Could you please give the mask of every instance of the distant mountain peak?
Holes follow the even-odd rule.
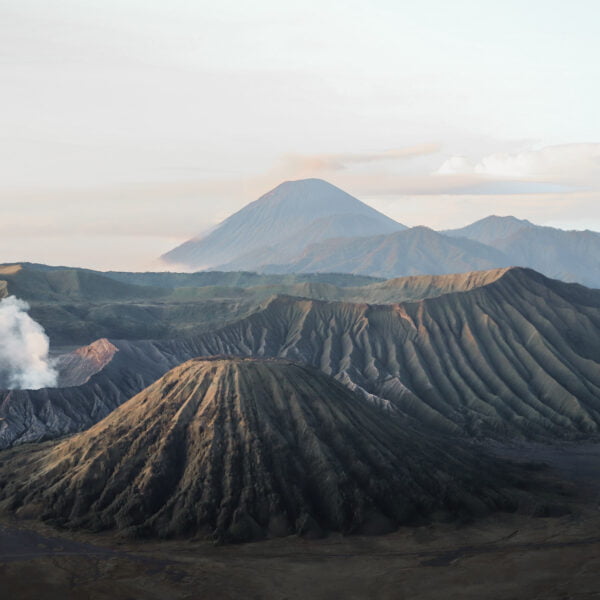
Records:
[[[423,225],[417,225],[406,230],[406,235],[415,234],[426,234],[441,235],[431,228],[427,226]]]
[[[192,239],[163,255],[162,259],[168,263],[179,264],[196,269],[217,268],[231,270],[231,265],[241,268],[259,270],[261,265],[274,262],[287,252],[300,253],[308,244],[337,237],[352,237],[392,233],[405,227],[332,184],[321,179],[303,179],[283,182],[229,217],[206,235]],[[322,219],[328,219],[327,226],[323,226]]]
[[[490,215],[461,228],[442,231],[443,234],[453,237],[464,237],[482,243],[493,245],[495,241],[508,237],[520,230],[526,228],[536,228],[536,225],[525,219],[520,219],[510,215],[504,216],[494,215]]]
[[[275,189],[282,186],[295,185],[302,185],[306,184],[315,185],[322,185],[330,187],[336,187],[337,189],[341,189],[327,181],[320,178],[302,178],[304,179],[291,180],[287,180],[278,185]]]
[[[500,222],[509,223],[517,223],[528,226],[534,227],[535,225],[527,219],[521,219],[511,215],[490,215],[470,224],[472,225],[486,223]]]

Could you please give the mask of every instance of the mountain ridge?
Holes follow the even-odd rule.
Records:
[[[292,263],[280,265],[269,265],[264,268],[265,272],[308,272],[331,271],[349,272],[353,274],[368,274],[389,278],[394,278],[413,275],[437,275],[505,267],[510,266],[510,262],[500,251],[475,241],[459,238],[451,238],[424,226],[418,226],[390,234],[347,239],[339,238],[311,245]]]
[[[267,298],[252,313],[225,326],[186,338],[134,342],[110,340],[118,350],[109,363],[81,386],[61,389],[0,391],[0,447],[62,435],[88,427],[171,368],[195,356],[227,355],[287,358],[315,366],[362,395],[368,401],[393,410],[401,420],[428,430],[475,438],[526,439],[579,439],[600,433],[600,291],[549,279],[529,269],[512,268],[474,276],[482,285],[464,291],[456,290],[425,299],[385,304],[320,300],[282,296]]]
[[[465,237],[483,243],[494,246],[494,242],[507,237],[524,228],[533,228],[538,226],[525,219],[519,219],[511,215],[505,216],[491,215],[461,228],[456,229],[444,230],[439,233],[453,237]]]
[[[166,261],[197,269],[252,270],[266,273],[319,272],[338,272],[381,276],[387,278],[418,274],[437,274],[514,266],[533,268],[548,276],[600,288],[600,233],[585,231],[568,232],[538,225],[512,216],[491,215],[461,228],[435,232],[444,239],[433,237],[433,230],[420,226],[408,229],[323,180],[310,179],[285,182],[232,215],[206,235],[193,238],[162,256]],[[413,231],[404,238],[397,233]],[[409,237],[421,238],[410,244]],[[324,209],[329,203],[332,210]]]

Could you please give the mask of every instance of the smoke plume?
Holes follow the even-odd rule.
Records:
[[[45,387],[52,387],[56,385],[58,373],[53,367],[48,357],[49,347],[49,339],[41,325],[31,318],[27,312],[30,305],[14,296],[10,296],[0,300],[0,388],[7,389],[37,389]]]

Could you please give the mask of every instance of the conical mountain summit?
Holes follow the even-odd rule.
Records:
[[[129,534],[165,537],[196,535],[226,541],[244,541],[295,533],[311,536],[334,530],[349,533],[378,533],[395,529],[399,524],[420,522],[436,511],[449,516],[482,514],[494,508],[513,508],[503,475],[495,464],[452,442],[437,443],[426,439],[318,370],[285,360],[219,357],[194,359],[175,368],[89,430],[52,445],[21,448],[0,466],[2,504],[21,514],[34,514],[63,526],[118,530]]]

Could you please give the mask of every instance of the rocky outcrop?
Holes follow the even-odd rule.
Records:
[[[91,377],[102,370],[112,359],[114,355],[119,349],[107,339],[103,338],[91,344],[77,349],[69,353],[60,355],[54,362],[54,366],[58,372],[58,378],[57,387],[73,387],[82,385],[88,382]]]

